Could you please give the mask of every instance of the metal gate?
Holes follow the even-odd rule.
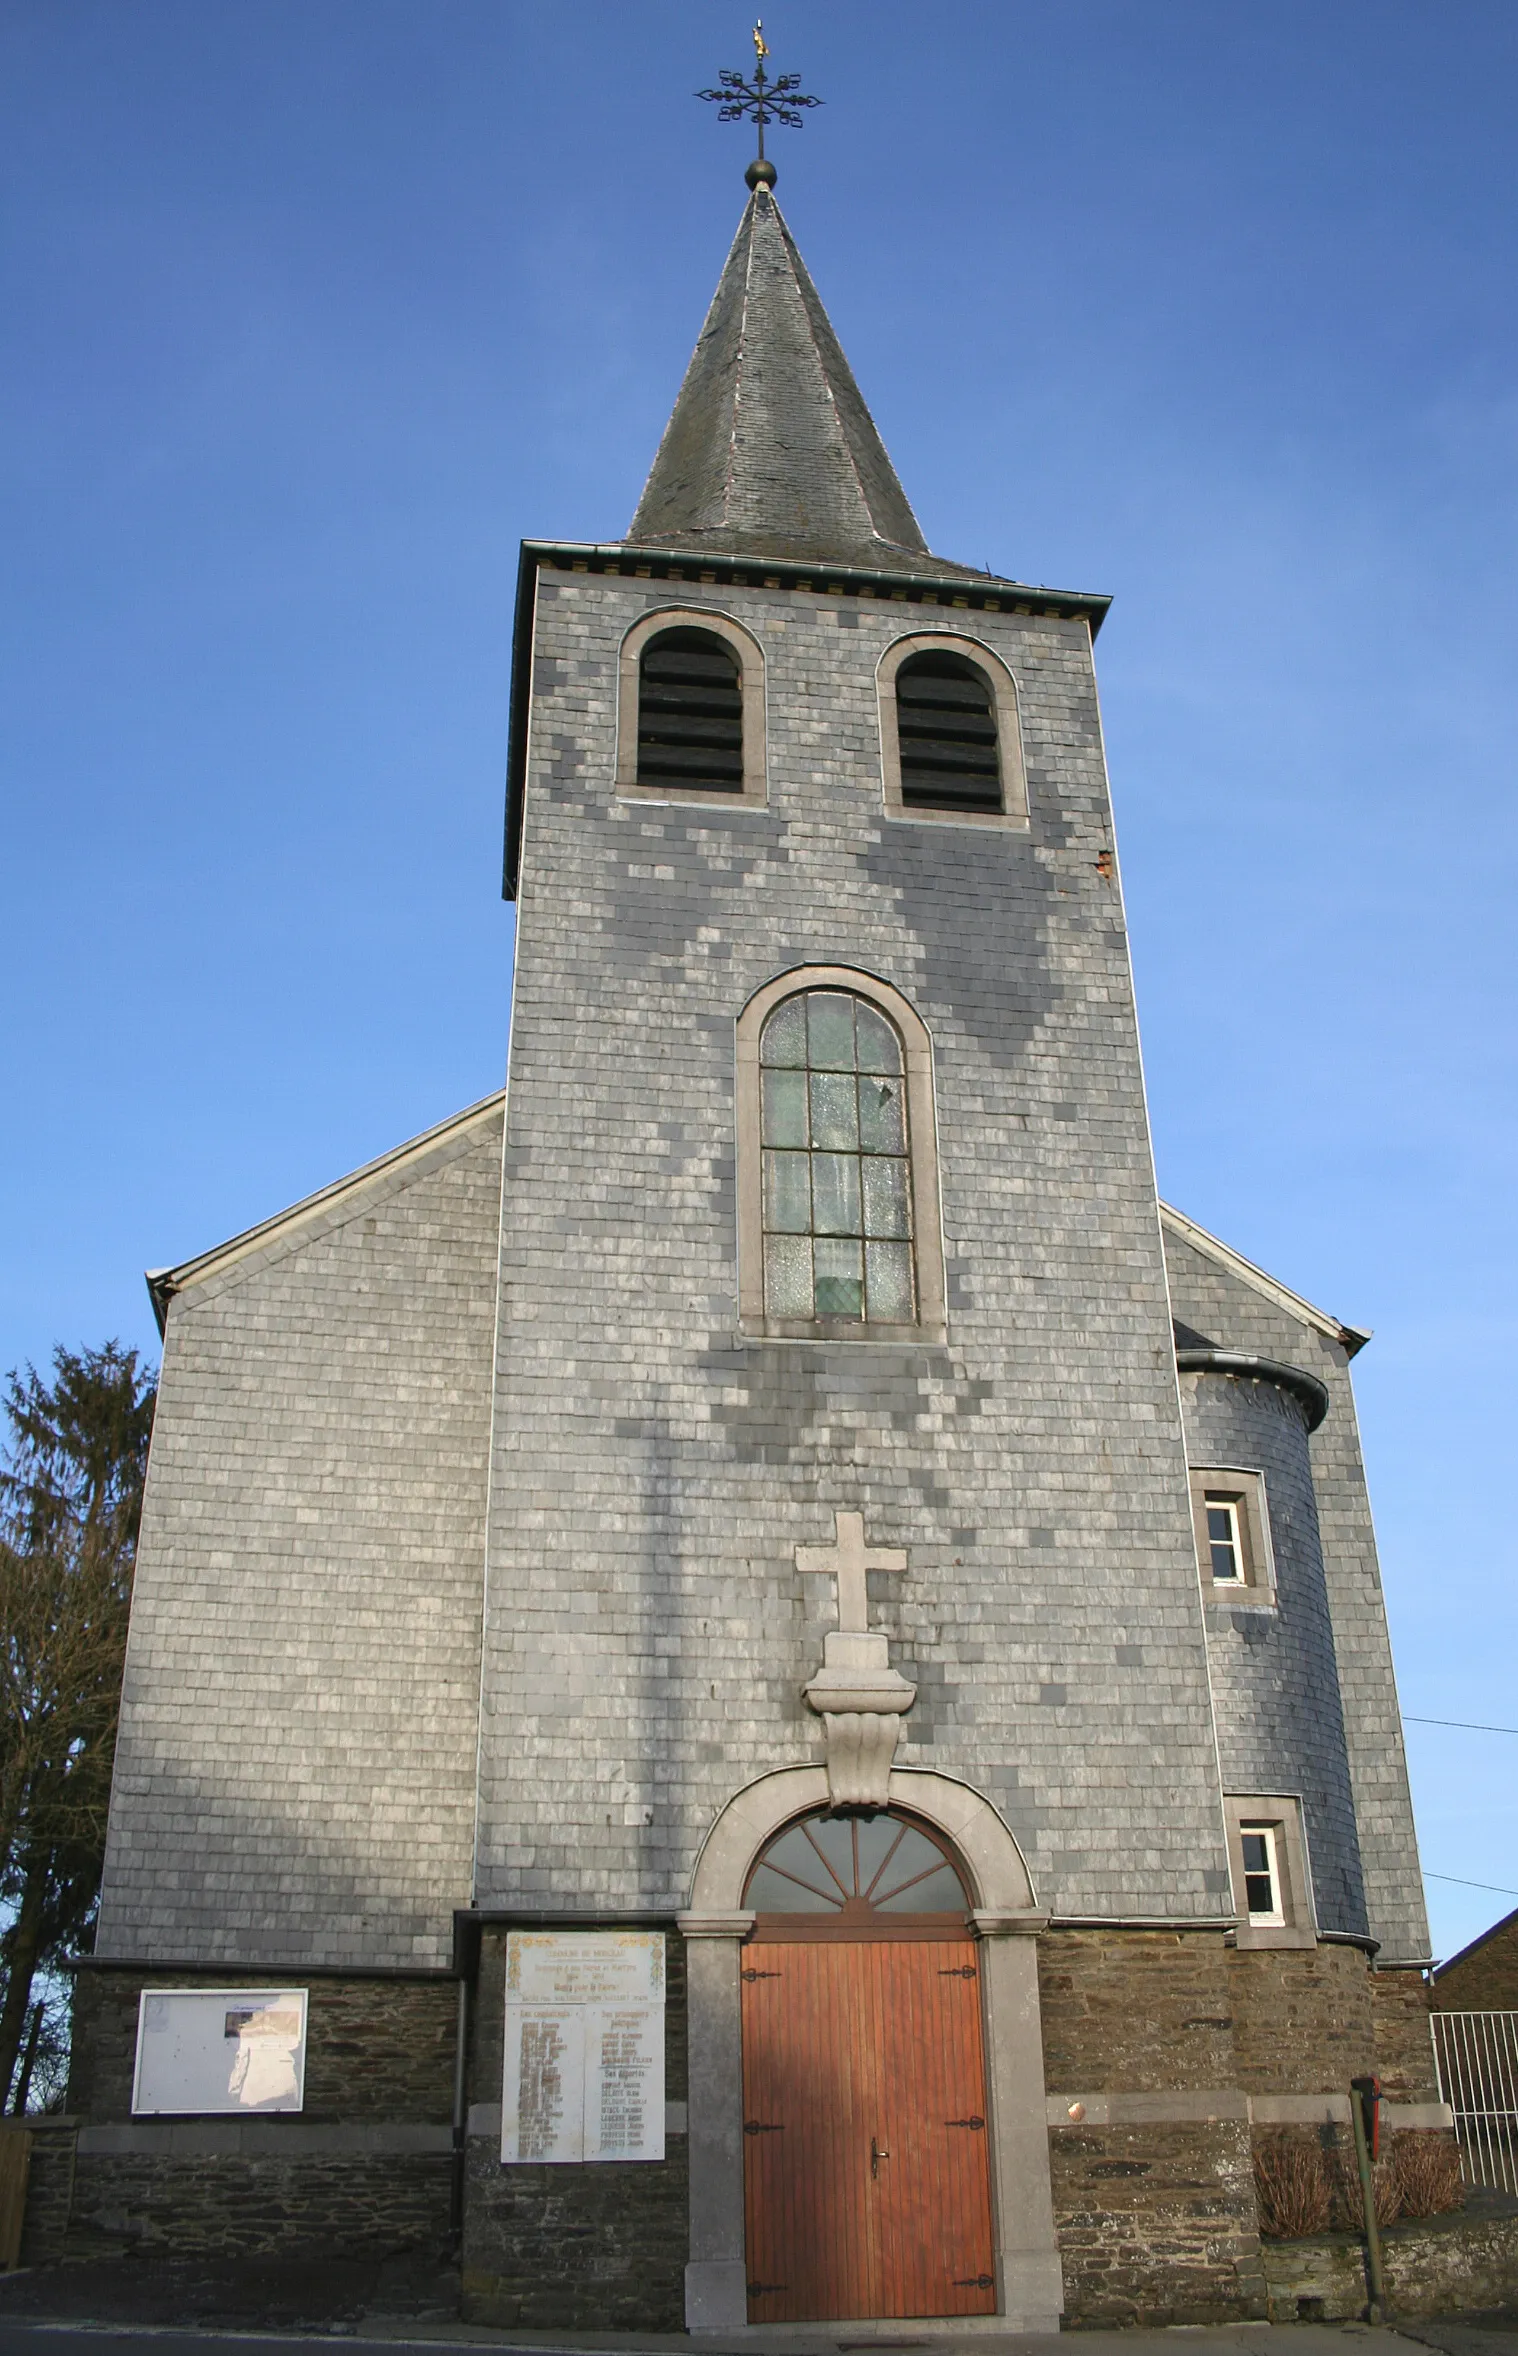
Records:
[[[1430,2017],[1440,2097],[1453,2109],[1465,2181],[1518,2194],[1518,2012],[1435,2012]]]

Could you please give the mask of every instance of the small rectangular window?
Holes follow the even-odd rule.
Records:
[[[1276,1826],[1244,1823],[1239,1827],[1243,1860],[1246,1907],[1250,1926],[1257,1928],[1281,1927],[1285,1924]]]
[[[1196,1549],[1204,1586],[1219,1600],[1248,1607],[1273,1608],[1276,1598],[1265,1479],[1259,1471],[1217,1466],[1191,1467],[1189,1475]]]
[[[1243,1582],[1245,1573],[1239,1497],[1208,1490],[1203,1494],[1212,1577],[1217,1581]]]

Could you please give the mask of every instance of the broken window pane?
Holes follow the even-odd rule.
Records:
[[[803,992],[778,1006],[765,1025],[760,1045],[766,1307],[769,1315],[803,1321],[837,1318],[910,1324],[915,1315],[905,1097],[900,1038],[892,1024],[871,1005],[841,990]]]

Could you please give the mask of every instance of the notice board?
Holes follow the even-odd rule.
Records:
[[[513,1931],[508,1934],[501,2161],[508,2164],[663,2160],[664,2156],[664,2059],[665,1943],[663,1933],[620,1931],[555,1932]]]
[[[302,2108],[306,2037],[307,1992],[303,1989],[149,1989],[141,1994],[132,2109],[135,2114],[227,2114],[297,2112]]]

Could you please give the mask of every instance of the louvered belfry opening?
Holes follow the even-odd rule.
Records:
[[[742,793],[744,783],[741,669],[734,651],[715,633],[692,627],[675,627],[654,636],[643,649],[640,665],[637,779],[640,785]]]
[[[903,662],[896,675],[897,717],[903,806],[966,811],[1001,811],[1002,795],[996,716],[990,682],[968,658],[946,650],[917,653]]]

